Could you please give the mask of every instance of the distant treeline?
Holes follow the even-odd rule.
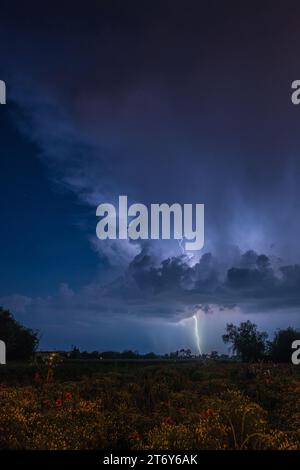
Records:
[[[179,358],[184,359],[184,358],[189,359],[196,357],[192,353],[190,349],[183,349],[173,352],[166,354],[157,354],[153,352],[149,352],[144,354],[131,350],[125,350],[121,352],[115,351],[102,351],[104,352],[94,351],[90,352],[84,351],[80,351],[80,349],[76,347],[72,347],[71,351],[67,353],[64,353],[68,358],[73,359],[134,359],[154,360],[155,359],[175,359]],[[207,355],[203,355],[203,357],[207,357]]]
[[[138,359],[150,360],[161,359],[192,359],[196,357],[204,359],[238,360],[244,362],[254,362],[263,361],[284,362],[291,363],[291,358],[293,351],[292,345],[294,341],[300,340],[300,331],[292,327],[277,330],[272,340],[270,341],[266,332],[260,332],[255,324],[249,321],[245,321],[239,325],[227,324],[226,329],[226,333],[222,336],[224,343],[229,345],[230,356],[223,354],[219,355],[217,351],[213,351],[209,354],[203,354],[200,356],[193,355],[190,349],[181,349],[168,354],[160,355],[153,352],[142,354],[134,350],[126,350],[122,352],[114,351],[92,351],[94,352],[80,351],[79,347],[73,346],[70,351],[57,351],[61,356],[70,359],[107,359],[111,360],[116,359],[129,359],[133,360]],[[24,326],[15,320],[12,314],[7,310],[0,308],[0,340],[4,341],[7,349],[7,360],[31,359],[38,348],[39,336],[38,332]],[[56,351],[40,351],[36,355],[45,355]],[[300,348],[300,344],[296,345]]]
[[[149,359],[156,359],[162,357],[152,352],[145,354],[140,354],[138,351],[126,350],[122,352],[114,351],[103,351],[105,352],[95,351],[90,352],[84,351],[80,351],[80,349],[74,346],[68,354],[69,359],[142,359],[140,358]]]

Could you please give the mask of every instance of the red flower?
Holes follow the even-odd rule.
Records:
[[[45,406],[50,406],[51,403],[50,400],[44,400],[43,403]]]
[[[170,425],[175,424],[173,419],[169,416],[170,417],[166,417],[164,420],[164,423]]]
[[[199,416],[203,418],[204,416],[204,418],[209,417],[211,417],[215,415],[215,410],[214,410],[210,408],[208,408],[208,409],[204,411],[199,413]]]
[[[180,408],[179,411],[181,414],[186,414],[187,411],[186,408]]]
[[[55,402],[56,406],[58,407],[62,406],[62,400],[61,399],[57,399]]]
[[[38,384],[41,382],[41,378],[39,372],[36,372],[34,376],[34,381],[37,385]]]
[[[72,398],[72,393],[70,392],[66,392],[65,395],[65,400],[67,401],[71,401],[73,397]]]

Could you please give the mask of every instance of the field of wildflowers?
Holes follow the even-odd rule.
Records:
[[[15,365],[11,370],[1,368],[0,381],[0,449],[210,449],[300,449],[300,373],[296,367],[291,365],[220,363],[161,363],[153,364],[107,363],[58,363],[53,355],[45,365]]]

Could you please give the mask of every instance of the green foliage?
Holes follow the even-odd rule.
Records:
[[[292,351],[291,346],[294,340],[300,340],[300,332],[290,327],[289,328],[276,331],[273,341],[270,344],[270,355],[273,361],[278,362],[284,362],[291,363],[291,357]]]
[[[257,361],[263,358],[266,350],[266,341],[268,336],[266,332],[259,332],[256,325],[252,323],[249,320],[241,323],[238,327],[232,324],[227,324],[226,329],[227,333],[222,336],[224,343],[231,343],[233,351],[237,354],[240,359],[245,362]]]
[[[32,330],[23,326],[15,320],[11,313],[7,310],[5,310],[0,307],[0,339],[5,342],[7,349],[7,356],[8,360],[19,359],[27,359],[31,357],[38,344],[38,334]]]

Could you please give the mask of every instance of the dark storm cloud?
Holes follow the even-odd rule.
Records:
[[[182,8],[182,2],[167,2],[163,5],[148,4],[147,8],[134,2],[129,7],[117,2],[92,5],[83,12],[75,6],[71,12],[62,6],[59,15],[46,9],[43,23],[37,13],[17,16],[3,12],[2,44],[10,42],[10,50],[3,50],[2,64],[9,74],[12,94],[32,123],[26,124],[27,132],[38,144],[41,156],[50,169],[54,179],[76,192],[81,200],[95,207],[103,199],[114,200],[119,193],[128,194],[131,199],[143,202],[204,202],[206,206],[206,250],[223,250],[223,243],[266,251],[270,249],[291,261],[300,255],[297,241],[300,235],[300,227],[296,212],[299,195],[298,176],[300,172],[298,119],[290,103],[290,83],[298,71],[298,53],[291,45],[298,37],[295,9],[292,15],[278,7],[258,4],[249,7],[246,17],[242,6],[237,1],[223,6],[218,2],[190,2],[189,8]],[[290,231],[281,230],[288,222]]]
[[[221,331],[225,326],[226,318],[236,322],[248,318],[259,323],[264,317],[265,325],[272,327],[274,317],[277,325],[289,325],[292,317],[295,322],[295,312],[300,306],[300,265],[273,266],[272,261],[265,255],[259,255],[254,252],[242,254],[236,265],[224,269],[224,264],[209,253],[203,255],[197,264],[191,265],[191,260],[185,256],[175,257],[159,261],[145,250],[134,258],[126,270],[113,281],[105,283],[94,282],[75,291],[66,284],[62,284],[58,293],[44,298],[33,298],[17,295],[0,298],[0,304],[9,308],[21,318],[25,318],[29,325],[41,331],[43,344],[59,347],[67,344],[91,345],[103,348],[138,347],[142,350],[152,349],[166,351],[181,344],[190,344],[191,339],[183,340],[184,332],[192,331],[191,324],[187,322],[187,329],[173,330],[177,325],[184,325],[195,313],[199,311],[212,318],[215,332],[211,332],[208,347],[220,346]],[[245,267],[245,259],[250,260],[251,267]]]
[[[191,266],[189,259],[183,256],[165,260],[158,266],[154,266],[149,255],[141,253],[132,261],[127,273],[132,276],[139,289],[148,291],[154,295],[161,295],[163,291],[170,296],[174,295],[177,299],[181,297],[188,304],[198,298],[204,306],[211,303],[228,306],[233,305],[250,306],[255,311],[272,310],[284,305],[288,308],[292,306],[300,306],[300,265],[272,266],[272,260],[264,254],[259,255],[252,250],[242,254],[236,266],[230,267],[224,271],[220,271],[220,263],[209,253],[203,255],[198,263]]]
[[[188,317],[198,308],[209,314],[215,304],[221,309],[237,305],[250,312],[286,310],[299,306],[300,279],[299,272],[300,247],[299,198],[300,157],[299,110],[290,103],[290,83],[299,77],[299,3],[287,8],[268,1],[251,3],[210,1],[184,3],[175,0],[163,2],[93,2],[85,7],[60,1],[59,8],[42,4],[43,13],[26,2],[9,12],[9,6],[2,8],[0,34],[1,64],[8,86],[8,97],[18,105],[22,119],[18,113],[14,117],[23,133],[34,142],[52,180],[74,192],[91,213],[100,202],[115,202],[119,194],[127,194],[130,200],[146,203],[156,202],[205,203],[205,254],[201,253],[195,262],[181,255],[177,244],[159,243],[150,246],[137,243],[110,241],[99,243],[94,232],[89,234],[91,246],[105,266],[115,268],[113,277],[104,269],[101,283],[98,278],[74,292],[66,283],[56,294],[41,298],[18,295],[3,298],[4,303],[26,313],[35,327],[52,328],[53,335],[67,328],[79,335],[86,329],[89,333],[112,318],[116,323],[105,332],[113,336],[120,320],[156,318],[173,321]]]
[[[272,312],[284,308],[285,311],[300,306],[300,265],[273,267],[270,258],[265,255],[259,255],[252,251],[241,255],[238,264],[225,268],[215,257],[208,253],[203,255],[197,264],[191,265],[191,260],[184,256],[170,258],[159,262],[145,251],[135,257],[125,272],[113,281],[105,284],[93,283],[75,292],[66,285],[62,285],[57,295],[43,299],[32,299],[25,297],[23,304],[21,296],[1,300],[7,306],[9,302],[22,313],[27,310],[46,317],[52,312],[55,317],[62,315],[65,322],[70,314],[73,321],[83,319],[92,322],[107,318],[158,318],[172,322],[191,317],[193,313],[199,309],[208,314],[213,312],[212,305],[222,310],[236,308],[253,313]],[[246,258],[250,263],[251,267],[245,267]]]

